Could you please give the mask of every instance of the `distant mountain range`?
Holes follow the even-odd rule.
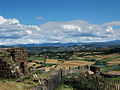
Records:
[[[120,48],[120,40],[114,40],[116,41],[104,42],[100,42],[86,43],[50,43],[36,44],[23,44],[15,45],[7,46],[3,45],[5,46],[0,46],[2,48],[16,47],[19,46],[17,47],[22,47],[28,50],[27,51],[27,52],[32,54],[44,52],[49,51],[55,51],[53,52],[60,51],[73,51],[86,50],[93,49],[108,48],[112,48],[110,47],[114,48],[112,47],[117,48],[115,47]]]
[[[69,47],[77,45],[79,48],[98,48],[111,47],[116,47],[120,46],[120,40],[113,40],[115,41],[103,42],[99,42],[85,43],[50,43],[36,44],[25,44],[11,45],[7,46],[5,45],[1,45],[0,47],[18,47],[16,46],[21,47]]]
[[[45,47],[54,46],[52,47],[61,46],[67,46],[78,45],[82,45],[87,43],[43,43],[41,44],[25,44],[11,45],[1,45],[1,47],[17,47],[15,46],[24,47]]]

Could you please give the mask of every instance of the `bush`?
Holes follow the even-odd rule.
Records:
[[[99,86],[100,88],[99,82],[102,84],[106,84],[107,82],[104,78],[96,76],[97,75],[90,75],[86,76],[85,74],[70,74],[64,77],[64,84],[72,86],[73,88],[73,89],[77,90],[75,89],[80,90],[98,90]]]

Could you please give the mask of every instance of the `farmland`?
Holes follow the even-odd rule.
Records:
[[[84,87],[82,88],[86,88],[89,89],[84,85],[88,85],[89,79],[94,81],[89,82],[91,83],[90,87],[92,87],[95,89],[94,85],[96,82],[92,79],[96,78],[96,74],[97,74],[94,70],[97,70],[99,71],[98,76],[99,76],[98,78],[104,77],[103,76],[99,74],[102,73],[103,73],[103,75],[113,76],[120,75],[120,53],[116,52],[117,53],[111,53],[100,51],[94,51],[90,50],[90,51],[53,51],[38,53],[28,53],[28,58],[27,62],[28,74],[23,77],[20,79],[12,80],[12,78],[10,82],[10,80],[2,81],[0,83],[0,87],[4,90],[13,87],[13,89],[23,90],[24,89],[30,88],[30,89],[35,87],[39,85],[38,84],[43,82],[46,80],[50,81],[50,82],[54,83],[54,79],[55,78],[55,80],[57,79],[61,80],[60,78],[62,74],[62,77],[64,84],[59,86],[57,90],[71,90],[75,88],[81,88],[76,84],[75,84],[72,86],[71,82],[81,83],[82,86],[82,83]],[[118,77],[114,77],[110,79],[116,80],[120,78]],[[89,68],[92,66],[96,67],[94,69],[93,72],[92,69]],[[63,71],[68,75],[64,77],[64,75]],[[82,77],[85,76],[88,75],[88,77]],[[83,83],[84,79],[86,81]],[[62,72],[61,74],[61,70],[63,70]],[[17,83],[14,85],[12,84]],[[68,79],[71,78],[70,80]],[[56,84],[56,82],[58,81],[55,81]],[[55,76],[54,78],[54,74]],[[67,82],[66,80],[67,78]],[[104,79],[103,80],[104,82]]]
[[[40,65],[42,67],[47,68],[45,67],[49,68],[54,67],[57,69],[59,69],[65,67],[67,69],[69,69],[69,67],[73,67],[75,68],[79,66],[90,65],[94,65],[98,67],[99,67],[102,72],[115,71],[119,71],[120,58],[120,54],[118,53],[103,54],[100,52],[78,52],[80,51],[74,52],[69,51],[71,52],[66,51],[68,52],[64,51],[66,52],[61,51],[63,52],[59,51],[61,52],[54,52],[56,53],[52,52],[53,53],[47,52],[39,54],[38,54],[37,58],[35,57],[33,61],[34,62],[37,64],[34,66]],[[40,58],[41,55],[42,57],[41,59],[38,59],[38,57]],[[47,58],[43,57],[45,56],[47,56]]]

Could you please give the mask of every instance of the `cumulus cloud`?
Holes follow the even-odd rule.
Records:
[[[10,19],[5,19],[4,17],[0,16],[0,45],[4,45],[15,44],[22,44],[26,43],[25,44],[30,42],[28,39],[32,38],[33,35],[31,35],[37,33],[35,32],[40,32],[41,30],[39,27],[34,25],[35,26],[31,25],[24,25],[20,24],[19,20],[15,19],[16,18]]]
[[[115,40],[120,38],[120,28],[116,27],[118,28],[113,27],[112,24],[106,25],[105,24],[99,25],[95,24],[91,24],[87,21],[81,20],[77,20],[65,22],[48,22],[38,26],[34,25],[24,25],[20,23],[18,19],[13,18],[11,19],[7,19],[1,16],[0,17],[0,45],[4,45],[21,44],[26,44],[37,43],[35,44],[44,43],[55,43],[59,42],[63,43],[76,42],[103,42],[108,41]]]
[[[19,21],[16,19],[15,18],[11,19],[5,19],[4,17],[0,16],[0,24],[7,24],[5,25],[10,24],[19,24]]]

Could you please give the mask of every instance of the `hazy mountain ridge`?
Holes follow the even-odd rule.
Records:
[[[0,46],[3,47],[14,47],[18,46],[21,47],[26,48],[29,53],[39,53],[47,51],[55,51],[53,52],[60,51],[74,51],[85,50],[86,48],[86,50],[90,49],[94,49],[107,48],[120,47],[120,40],[114,40],[116,41],[105,42],[101,42],[87,43],[50,43],[36,44],[23,44],[19,45],[7,46]]]
[[[0,47],[17,47],[15,46],[24,47],[62,47],[60,46],[64,47],[63,46],[65,47],[72,46],[76,45],[84,47],[83,46],[89,47],[88,46],[104,47],[115,46],[120,46],[120,40],[113,40],[115,41],[103,42],[98,42],[84,43],[49,43],[35,44],[25,44],[11,45],[1,45]]]

